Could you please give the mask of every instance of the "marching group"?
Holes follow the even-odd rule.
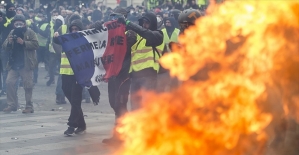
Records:
[[[76,81],[73,71],[57,37],[64,34],[71,33],[92,28],[101,29],[104,22],[115,20],[126,26],[126,34],[127,46],[125,58],[122,64],[121,70],[117,76],[111,77],[108,81],[108,85],[109,103],[115,113],[116,118],[115,122],[128,111],[127,106],[128,99],[130,94],[132,111],[138,109],[142,100],[143,94],[137,93],[141,90],[148,90],[160,92],[168,91],[179,84],[175,78],[171,78],[168,71],[159,65],[159,57],[171,50],[170,45],[178,41],[179,34],[184,32],[185,29],[193,25],[196,19],[203,16],[204,12],[198,9],[189,8],[184,10],[176,9],[170,5],[158,6],[149,10],[139,6],[135,8],[132,6],[126,8],[118,7],[114,9],[108,8],[105,13],[102,13],[102,4],[92,10],[86,7],[78,11],[74,10],[70,11],[61,6],[54,6],[50,4],[46,9],[42,7],[36,10],[20,8],[16,8],[14,4],[10,3],[5,5],[5,13],[0,11],[1,57],[2,67],[1,71],[2,83],[2,91],[0,95],[7,95],[7,106],[3,111],[7,113],[18,110],[18,99],[17,94],[18,86],[22,86],[25,91],[26,106],[22,113],[34,113],[32,102],[32,91],[34,86],[38,81],[38,64],[44,62],[47,70],[49,79],[46,84],[49,86],[56,83],[56,104],[65,104],[67,99],[71,105],[71,110],[68,122],[68,128],[64,133],[65,135],[80,134],[86,130],[86,125],[81,106],[82,98],[91,103],[90,98],[96,105],[99,101],[100,92],[97,87],[91,87],[90,89],[82,88]],[[114,131],[113,138],[103,139],[103,143],[109,144],[119,142],[118,135]],[[57,75],[57,81],[55,81],[55,75]],[[48,14],[46,10],[50,10]]]

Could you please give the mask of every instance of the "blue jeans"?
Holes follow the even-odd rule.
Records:
[[[154,91],[156,90],[157,80],[157,76],[153,76],[151,77],[145,77],[135,78],[131,78],[131,85],[130,89],[131,97],[131,104],[132,110],[136,110],[140,108],[142,100],[145,98],[146,94],[147,93],[143,93],[139,94],[138,92],[141,90]]]
[[[6,82],[5,82],[7,78],[8,70],[6,69],[9,58],[9,53],[6,51],[2,50],[1,53],[1,59],[3,70],[2,75],[3,79],[2,77],[3,84],[2,91],[5,91],[6,93]]]

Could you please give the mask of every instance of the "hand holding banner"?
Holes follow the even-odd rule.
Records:
[[[104,23],[102,29],[90,29],[67,34],[58,37],[58,38],[67,57],[74,72],[77,82],[82,86],[88,87],[93,86],[99,85],[103,81],[108,81],[106,80],[113,76],[116,76],[119,72],[121,70],[127,47],[125,32],[125,25],[121,24],[116,21]]]

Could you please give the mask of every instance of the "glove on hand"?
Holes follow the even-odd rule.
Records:
[[[126,25],[126,19],[123,17],[119,17],[117,21],[122,24]]]

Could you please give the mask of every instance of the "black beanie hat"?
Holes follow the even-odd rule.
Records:
[[[115,8],[112,14],[115,13],[125,15],[123,16],[127,17],[128,11],[125,9],[120,7],[116,7],[118,8]]]
[[[10,3],[9,2],[6,6],[6,10],[7,12],[9,8],[14,7],[15,7],[14,4]]]

